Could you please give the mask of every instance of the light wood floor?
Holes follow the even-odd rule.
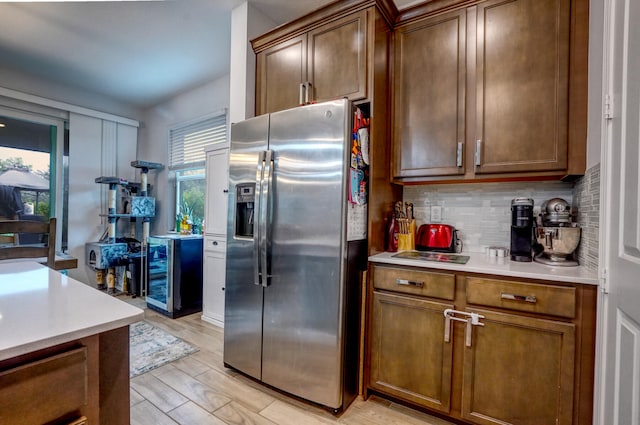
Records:
[[[222,358],[223,330],[200,319],[200,313],[173,320],[169,319],[153,311],[145,309],[145,320],[198,347],[198,352],[132,379],[130,387],[131,399],[131,425],[191,424],[204,425],[210,424],[275,425],[310,425],[333,424],[356,425],[450,425],[450,423],[390,402],[375,396],[366,401],[356,399],[347,410],[337,417],[324,410],[288,397],[261,385],[230,369],[224,367]]]

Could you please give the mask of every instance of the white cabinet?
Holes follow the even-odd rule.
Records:
[[[222,327],[224,323],[224,303],[226,248],[228,181],[228,158],[229,150],[227,146],[217,149],[208,150],[206,156],[206,200],[203,259],[203,310],[202,319]]]
[[[206,321],[217,325],[223,327],[224,321],[225,268],[226,254],[226,241],[223,237],[209,236],[204,236],[203,289],[203,312],[202,319]]]
[[[218,235],[226,235],[227,217],[228,163],[228,157],[229,151],[226,147],[224,148],[208,151],[206,157],[206,203],[205,226],[205,234]]]

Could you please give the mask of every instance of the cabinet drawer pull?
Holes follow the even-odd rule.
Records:
[[[218,242],[217,241],[213,241],[212,244],[212,245],[217,246],[218,244]]]
[[[404,279],[399,279],[399,277],[396,281],[397,284],[400,285],[408,285],[417,287],[421,288],[424,286],[424,282],[412,281]]]
[[[514,294],[506,293],[501,293],[501,298],[503,299],[533,303],[537,303],[537,299],[536,297],[531,295],[526,295],[528,296]]]

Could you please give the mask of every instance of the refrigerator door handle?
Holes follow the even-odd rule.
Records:
[[[254,212],[259,219],[262,208],[262,183],[264,172],[265,151],[263,151],[258,153],[258,158],[256,170],[256,185],[254,193]],[[254,264],[254,284],[259,286],[261,283],[261,277],[260,273],[261,269],[260,262],[260,245],[261,223],[258,219],[258,222],[254,224],[253,238],[254,250],[253,248]]]
[[[262,286],[265,287],[269,286],[270,282],[268,258],[268,242],[270,235],[268,234],[269,228],[269,201],[272,189],[273,175],[273,151],[267,149],[264,164],[263,179],[261,183],[262,197],[260,215],[260,261],[262,280]]]

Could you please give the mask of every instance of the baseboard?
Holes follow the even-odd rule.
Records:
[[[202,314],[201,319],[202,320],[222,328],[224,328],[224,324],[223,320],[204,314]]]

